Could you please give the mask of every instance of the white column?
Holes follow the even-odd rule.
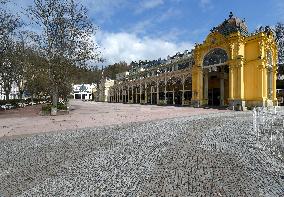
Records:
[[[153,86],[151,86],[150,89],[151,102],[151,104],[153,104],[152,99],[153,99],[152,95],[153,91]]]
[[[142,86],[140,82],[140,102],[141,104],[142,94]]]
[[[119,87],[118,100],[119,104],[121,102],[120,97],[121,99],[121,94],[120,96],[121,92],[121,91]]]
[[[122,98],[121,102],[124,103],[124,94],[125,94],[123,89],[122,88],[121,93]]]
[[[220,105],[223,106],[224,104],[224,78],[225,77],[221,76],[220,81]]]
[[[120,92],[120,99],[121,97],[120,102],[123,103],[123,89],[121,89]]]
[[[159,104],[159,81],[157,81],[157,92],[156,90],[157,94],[156,96],[157,98],[157,104]]]
[[[173,103],[175,106],[175,89],[173,87]]]
[[[137,104],[137,98],[138,100],[137,91],[138,93],[137,89],[137,85],[135,88],[135,92],[136,102]]]
[[[167,104],[167,94],[166,96],[167,92],[167,82],[165,78],[165,82],[164,95],[164,103]]]
[[[208,71],[205,71],[204,74],[204,100],[207,100],[208,103]]]
[[[145,89],[144,93],[145,91],[144,103],[146,104],[148,100],[147,95],[147,84],[145,82]]]
[[[133,84],[132,86],[132,90],[131,88],[132,94],[131,93],[132,96],[131,103],[135,103],[133,102],[134,98],[133,92],[134,94],[133,88]]]
[[[185,92],[184,88],[185,90],[185,81],[184,76],[183,74],[182,85],[182,89],[183,87],[182,92],[182,105],[184,105],[184,101],[185,99],[184,94]]]
[[[129,87],[128,85],[128,88],[127,97],[128,95],[127,99],[127,103],[131,103],[129,101]]]

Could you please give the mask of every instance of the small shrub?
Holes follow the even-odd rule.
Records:
[[[42,115],[49,115],[51,114],[51,110],[53,106],[51,103],[50,104],[46,104],[42,105]],[[67,110],[67,105],[63,103],[58,103],[57,106],[57,110]]]
[[[45,112],[50,112],[51,110],[52,105],[48,104],[47,105],[43,105],[42,107],[42,111]]]
[[[10,104],[15,107],[19,107],[18,104],[19,103],[23,101],[20,99],[12,99],[10,100],[6,101],[8,100],[0,100],[0,106],[3,105]]]
[[[9,100],[8,103],[16,107],[19,107],[18,104],[19,103],[22,101],[19,99],[12,99],[14,100]]]
[[[164,100],[159,100],[159,101],[158,105],[161,106],[162,106],[166,105],[166,101]]]
[[[0,106],[3,105],[7,104],[7,101],[5,100],[0,100]]]
[[[58,103],[57,105],[57,109],[60,110],[67,110],[67,105],[63,103]]]

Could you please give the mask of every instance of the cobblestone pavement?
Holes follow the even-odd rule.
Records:
[[[253,132],[251,112],[228,112],[224,113],[178,118],[141,123],[133,123],[120,126],[113,126],[51,134],[45,134],[28,137],[9,139],[0,139],[0,196],[134,196],[254,196],[284,196],[284,162],[274,157],[265,150],[258,149],[255,145],[255,136]]]
[[[8,110],[0,112],[0,138],[4,137],[24,135],[39,133],[70,130],[75,129],[91,128],[101,126],[105,126],[130,123],[164,119],[167,118],[172,118],[222,112],[227,111],[223,109],[208,109],[188,107],[162,106],[133,104],[112,103],[100,102],[85,102],[77,100],[70,100],[71,107],[70,113],[65,115],[51,116],[39,116],[40,106],[29,106],[23,109]]]

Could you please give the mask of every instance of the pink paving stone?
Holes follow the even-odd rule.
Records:
[[[34,112],[32,113],[28,113],[30,107],[17,111],[2,111],[0,115],[0,137],[9,136],[14,136],[31,134],[49,132],[53,132],[69,130],[74,130],[79,128],[100,127],[98,126],[119,125],[134,122],[140,122],[170,118],[190,116],[213,113],[221,113],[225,110],[185,107],[165,106],[130,104],[112,103],[90,102],[85,102],[74,100],[70,100],[71,110],[68,115],[59,115],[55,117],[47,116],[41,116]],[[23,110],[27,110],[26,114]]]

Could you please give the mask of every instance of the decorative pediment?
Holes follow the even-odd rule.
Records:
[[[243,36],[247,36],[249,35],[248,28],[245,22],[245,19],[243,19],[243,20],[239,18],[234,16],[232,12],[230,12],[229,18],[224,20],[224,22],[218,26],[211,29],[211,32],[218,32],[223,35],[226,36],[228,36],[235,33],[239,33]]]
[[[206,47],[214,48],[218,46],[223,45],[225,42],[226,44],[226,38],[224,36],[217,32],[212,32],[214,33],[210,33],[207,37],[203,44]]]

